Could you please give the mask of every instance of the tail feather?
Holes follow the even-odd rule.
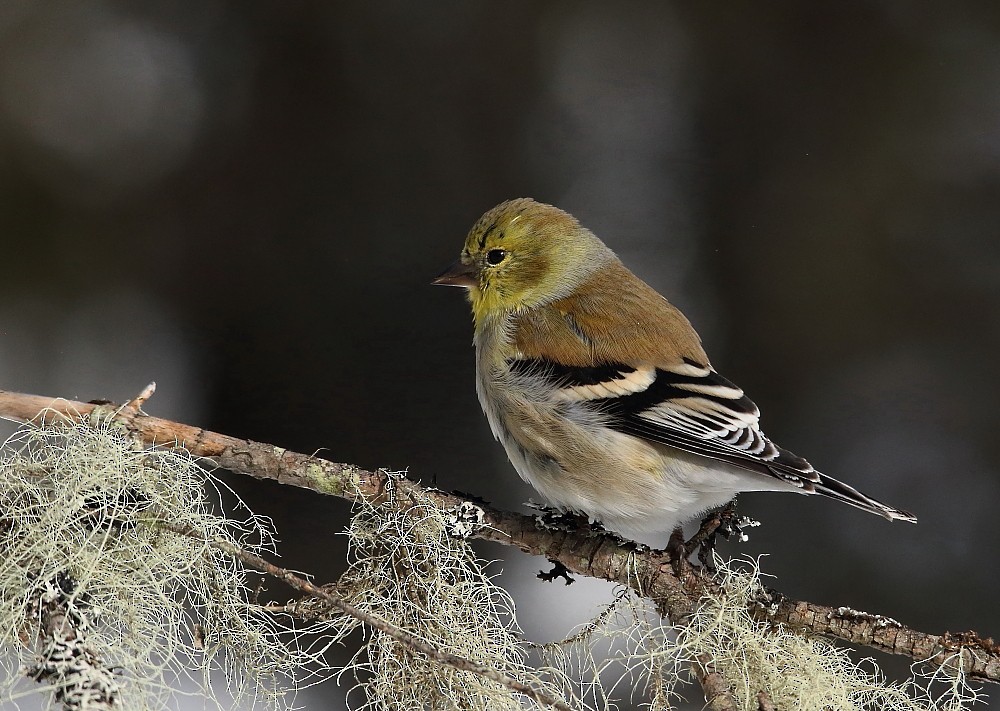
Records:
[[[916,523],[917,519],[912,513],[889,506],[866,495],[846,484],[823,474],[819,474],[819,480],[811,486],[816,493],[856,507],[865,511],[879,515],[889,520],[899,520]]]

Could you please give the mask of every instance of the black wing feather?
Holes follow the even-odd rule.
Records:
[[[725,461],[739,467],[776,477],[810,491],[821,478],[806,460],[774,444],[757,427],[759,409],[735,384],[710,369],[688,366],[688,372],[680,373],[656,368],[655,377],[648,387],[632,394],[581,401],[606,415],[608,426],[621,432],[703,456]],[[637,369],[623,364],[605,363],[587,367],[573,367],[538,359],[515,359],[508,362],[511,369],[516,374],[542,376],[559,388],[600,384],[622,379]]]
[[[559,389],[562,401],[596,409],[605,416],[607,427],[650,441],[721,461],[783,480],[808,493],[818,493],[885,517],[916,522],[913,515],[870,498],[848,485],[815,471],[808,461],[774,444],[759,429],[759,409],[739,388],[709,368],[693,362],[678,366],[678,373],[666,369],[638,368],[616,363],[601,363],[587,367],[573,367],[541,359],[511,359],[507,364],[514,375],[544,378]]]

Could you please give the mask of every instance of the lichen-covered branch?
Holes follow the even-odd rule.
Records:
[[[224,540],[207,540],[208,544],[237,559],[246,565],[282,581],[302,593],[317,599],[338,610],[391,637],[407,647],[423,654],[440,663],[484,677],[520,694],[527,696],[542,705],[563,711],[573,711],[569,705],[531,686],[488,666],[434,647],[404,630],[372,616],[321,586],[316,585],[295,572],[275,565]],[[205,536],[188,528],[160,521],[160,526],[171,531],[201,540]]]
[[[756,617],[862,645],[891,654],[904,656],[938,665],[952,665],[957,654],[961,649],[962,668],[970,677],[995,682],[1000,681],[1000,646],[991,638],[983,638],[974,632],[930,634],[912,629],[889,617],[863,612],[846,607],[830,607],[809,602],[788,599],[776,591],[770,590],[770,601],[761,601],[760,607],[754,611]]]
[[[73,579],[66,573],[45,582],[43,596],[32,602],[35,608],[31,617],[38,621],[37,638],[38,662],[27,670],[28,676],[53,688],[53,699],[67,711],[87,710],[92,711],[114,711],[120,708],[119,687],[114,673],[102,660],[86,639],[89,626],[85,602],[75,595]]]
[[[210,458],[225,469],[352,500],[361,497],[373,502],[384,498],[390,474],[382,470],[371,471],[353,465],[337,463],[267,444],[236,438],[145,414],[139,405],[152,391],[123,406],[117,407],[0,391],[0,416],[23,421],[36,421],[57,416],[110,418],[128,428],[141,440],[150,445],[181,446],[198,456]],[[393,483],[398,504],[403,507],[418,501],[431,501],[444,510],[456,510],[474,504],[483,509],[485,525],[476,529],[474,536],[514,546],[525,552],[561,562],[572,572],[624,584],[656,602],[672,621],[683,619],[712,584],[711,578],[690,570],[675,571],[666,552],[645,549],[609,534],[546,529],[538,525],[533,517],[500,510],[455,494],[428,489],[411,480],[396,478]],[[760,600],[754,615],[773,624],[798,628],[860,644],[889,653],[942,664],[960,657],[963,671],[969,678],[1000,683],[1000,648],[992,641],[972,633],[935,635],[914,630],[888,618],[786,598],[772,591],[770,599]]]

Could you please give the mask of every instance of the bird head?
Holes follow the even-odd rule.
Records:
[[[470,230],[459,260],[434,280],[434,284],[459,286],[467,289],[476,322],[480,323],[487,316],[531,308],[557,299],[569,293],[587,276],[613,255],[596,236],[582,227],[573,216],[555,207],[525,197],[502,203],[486,212]]]

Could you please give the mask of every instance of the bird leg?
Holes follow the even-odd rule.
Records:
[[[688,559],[690,554],[684,539],[683,529],[678,526],[671,534],[665,550],[669,557],[675,575],[679,578],[685,577],[683,574],[690,571],[690,563]]]

